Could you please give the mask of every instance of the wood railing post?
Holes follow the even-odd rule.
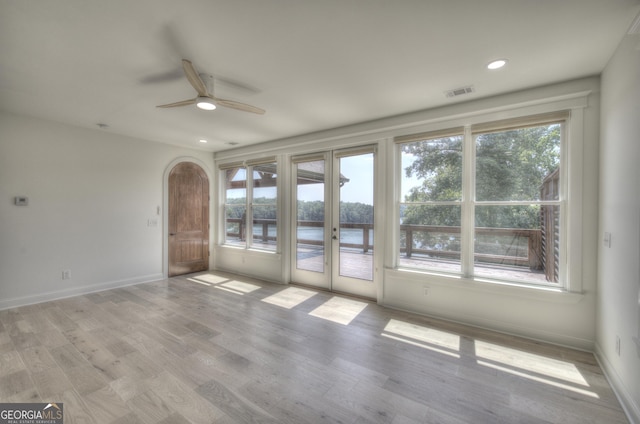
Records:
[[[364,226],[363,224],[363,253],[367,253],[369,249],[369,225],[365,224]]]
[[[531,270],[539,270],[543,269],[542,256],[542,232],[539,230],[535,231],[530,231],[528,239],[528,252],[529,266]]]

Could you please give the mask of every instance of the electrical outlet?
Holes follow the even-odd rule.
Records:
[[[424,286],[423,288],[423,292],[424,296],[428,296],[430,291],[430,288],[428,286]]]
[[[621,340],[619,336],[616,336],[616,340],[615,349],[618,356],[620,356],[621,352]]]
[[[611,248],[611,233],[609,232],[604,232],[603,243],[604,247]]]
[[[63,270],[62,273],[62,280],[67,280],[71,278],[71,275],[70,270]]]

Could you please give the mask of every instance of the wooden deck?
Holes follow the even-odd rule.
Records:
[[[356,278],[367,280],[373,280],[373,255],[372,251],[365,253],[358,249],[346,249],[342,248],[340,254],[340,267],[339,271],[341,276]],[[325,259],[324,256],[324,250],[316,246],[310,246],[308,247],[298,248],[297,261],[297,268],[317,272],[323,272]]]
[[[535,271],[525,267],[492,266],[483,264],[476,267],[476,276],[501,280],[518,281],[540,283],[546,282],[544,271]],[[343,249],[341,251],[340,275],[351,277],[371,280],[373,276],[373,250],[365,253],[357,249]],[[401,256],[399,267],[447,273],[460,273],[460,264],[453,261],[420,259],[416,257],[408,258]],[[297,268],[318,272],[323,272],[324,266],[324,250],[317,246],[309,246],[298,249]]]

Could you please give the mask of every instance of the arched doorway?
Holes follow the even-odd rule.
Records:
[[[171,169],[168,179],[168,276],[173,276],[207,270],[209,266],[209,182],[206,172],[197,164],[190,162],[180,162]]]

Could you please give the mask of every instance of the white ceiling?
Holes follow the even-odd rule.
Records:
[[[149,140],[215,151],[263,142],[517,90],[600,73],[640,10],[639,0],[183,0],[0,0],[0,110],[91,128],[106,124],[105,131]],[[195,92],[181,73],[181,58],[191,59],[197,70],[217,77],[216,95],[267,109],[264,116],[222,108],[207,113],[192,106],[160,110],[154,106],[195,97]],[[469,85],[474,86],[476,92],[454,99],[446,98],[445,91]],[[499,71],[488,71],[484,66],[495,58],[508,58],[508,65]]]

